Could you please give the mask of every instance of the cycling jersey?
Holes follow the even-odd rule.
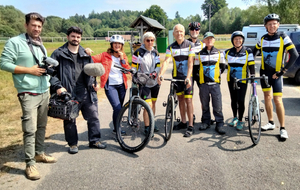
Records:
[[[284,67],[284,60],[285,50],[289,50],[295,47],[290,38],[285,33],[281,32],[278,32],[271,36],[267,34],[266,33],[256,45],[256,49],[261,50],[262,59],[261,62],[261,69],[273,72],[273,73],[281,71],[281,68]],[[286,65],[286,68],[288,68],[294,63],[290,63],[290,65]]]
[[[173,78],[180,79],[184,79],[187,77],[188,67],[188,58],[191,56],[195,56],[194,49],[194,44],[187,40],[185,40],[179,45],[176,41],[170,45],[168,47],[166,51],[166,57],[172,57],[173,59],[173,70],[172,72]]]
[[[225,51],[224,54],[226,61],[227,59],[228,65],[227,80],[230,81],[230,78],[235,78],[240,79],[249,77],[248,76],[248,66],[254,65],[255,64],[253,55],[251,49],[243,46],[241,50],[238,52],[236,52],[236,48],[234,47]],[[255,74],[254,68],[250,70],[251,74]],[[245,81],[241,81],[239,82],[246,83],[246,81]]]
[[[199,71],[199,81],[198,81],[200,84],[213,82],[218,83],[220,83],[220,74],[225,70],[226,62],[225,64],[224,54],[220,52],[217,48],[213,47],[210,51],[208,51],[206,46],[204,49],[199,52],[197,56],[198,56],[200,64]]]
[[[194,50],[195,54],[199,53],[205,46],[205,43],[202,42],[197,39],[197,41],[193,44],[195,45]],[[198,56],[195,56],[194,66],[195,65],[199,65],[199,60]],[[193,43],[192,39],[190,37],[188,40]]]
[[[147,73],[149,74],[155,71],[157,73],[159,73],[160,69],[160,60],[159,53],[153,47],[151,51],[147,50],[143,44],[140,48],[135,51],[132,57],[132,67],[136,69],[139,72],[143,73]],[[153,85],[156,85],[157,83],[156,79],[154,84],[153,82]],[[150,86],[148,87],[152,87],[154,86]]]

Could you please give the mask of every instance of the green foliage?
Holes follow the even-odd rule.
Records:
[[[145,16],[156,20],[161,24],[163,25],[164,21],[166,22],[167,20],[167,16],[166,12],[159,6],[157,5],[153,5],[143,13],[143,16]]]
[[[209,16],[209,9],[211,9],[210,14],[212,18],[218,11],[224,7],[228,7],[227,6],[226,0],[205,0],[201,7],[202,11],[203,9],[204,16],[206,16],[208,20]],[[210,4],[211,6],[211,7],[209,6]]]

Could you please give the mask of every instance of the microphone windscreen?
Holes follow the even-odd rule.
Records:
[[[54,67],[57,67],[59,64],[60,63],[56,60],[50,57],[44,57],[44,62],[45,62]]]
[[[102,64],[100,63],[89,63],[84,66],[84,71],[87,75],[92,76],[102,76],[105,72],[105,70]]]

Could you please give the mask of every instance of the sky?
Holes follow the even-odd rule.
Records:
[[[21,0],[1,0],[0,5],[13,5],[17,9],[21,11],[25,14],[32,12],[36,12],[40,13],[43,17],[52,16],[57,16],[63,18],[68,18],[75,15],[75,14],[88,16],[93,10],[97,13],[100,13],[105,11],[120,10],[144,11],[152,5],[158,5],[166,12],[169,19],[174,19],[176,11],[178,11],[181,17],[185,18],[191,15],[199,14],[203,18],[203,11],[201,10],[201,6],[204,2],[204,0],[37,0],[33,1]],[[256,2],[252,0],[250,5],[245,3],[241,0],[226,0],[229,8],[240,7],[238,8],[245,9]]]

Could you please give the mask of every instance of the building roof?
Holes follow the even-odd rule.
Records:
[[[158,34],[160,31],[165,29],[165,27],[163,26],[157,21],[153,19],[146,17],[142,15],[140,15],[130,26],[131,28],[135,28],[140,29],[142,24],[143,26],[143,31],[148,32],[146,31],[150,31],[156,34]]]

